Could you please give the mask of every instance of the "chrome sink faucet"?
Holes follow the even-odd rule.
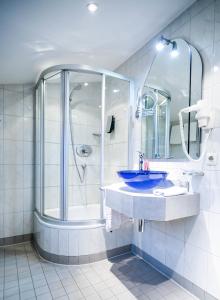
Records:
[[[144,155],[144,153],[143,153],[139,151],[138,150],[139,158],[139,170],[142,171],[143,169]]]

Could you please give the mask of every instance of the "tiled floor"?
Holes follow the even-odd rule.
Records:
[[[76,300],[81,299],[87,299],[91,300],[100,299],[120,299],[127,300],[131,299],[178,300],[189,300],[195,299],[171,281],[167,279],[147,264],[138,258],[130,255],[126,255],[115,258],[110,261],[106,260],[87,265],[75,266],[63,266],[54,264],[44,261],[38,257],[29,243],[13,246],[0,248],[0,299],[21,299],[25,300],[38,299],[46,300],[49,299],[72,299]]]

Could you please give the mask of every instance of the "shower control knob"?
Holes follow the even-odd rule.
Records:
[[[88,145],[82,144],[84,145],[80,145],[76,147],[76,152],[78,156],[83,157],[87,157],[91,155],[92,151],[92,147],[89,145]]]

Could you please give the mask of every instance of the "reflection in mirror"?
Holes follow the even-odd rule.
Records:
[[[185,158],[184,154],[182,150],[179,126],[178,114],[179,110],[195,103],[201,98],[202,70],[202,64],[200,56],[195,48],[194,48],[182,39],[177,39],[170,41],[165,39],[164,47],[157,47],[161,50],[157,53],[145,80],[138,102],[141,109],[142,135],[142,150],[145,154],[147,158],[162,159],[172,158],[177,159]],[[184,126],[185,140],[189,153],[195,158],[199,156],[200,134],[194,114],[184,115]]]

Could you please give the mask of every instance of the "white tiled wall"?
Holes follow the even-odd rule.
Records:
[[[107,133],[105,128],[104,168],[105,174],[104,176],[105,180],[105,185],[110,184],[118,180],[117,171],[123,169],[127,169],[128,165],[128,124],[129,102],[129,82],[115,78],[107,77],[106,82],[106,88],[105,121],[106,124],[108,117],[114,116],[115,120],[115,127],[113,133]]]
[[[0,238],[32,233],[32,227],[33,218],[33,163],[33,140],[34,136],[33,131],[33,86],[27,85],[0,85]]]
[[[194,190],[199,191],[201,196],[201,211],[200,215],[182,220],[171,222],[162,223],[150,222],[146,224],[146,228],[144,233],[138,233],[134,226],[133,243],[166,265],[191,281],[220,300],[220,236],[219,232],[220,224],[220,161],[219,159],[217,166],[198,166],[188,162],[182,163],[176,163],[168,162],[163,163],[151,162],[151,169],[163,169],[169,171],[171,179],[181,177],[181,168],[203,168],[205,172],[205,177],[193,181]],[[199,0],[191,8],[186,11],[163,31],[164,35],[169,38],[173,38],[177,37],[184,38],[197,48],[201,53],[204,65],[203,97],[214,103],[220,103],[219,95],[220,93],[220,0]],[[158,35],[130,58],[117,71],[136,79],[137,88],[144,81],[144,75],[155,52],[155,43],[159,36]],[[208,150],[216,152],[220,158],[220,129],[215,129],[212,135]],[[140,146],[140,124],[136,123],[135,132],[134,136],[137,150]]]

